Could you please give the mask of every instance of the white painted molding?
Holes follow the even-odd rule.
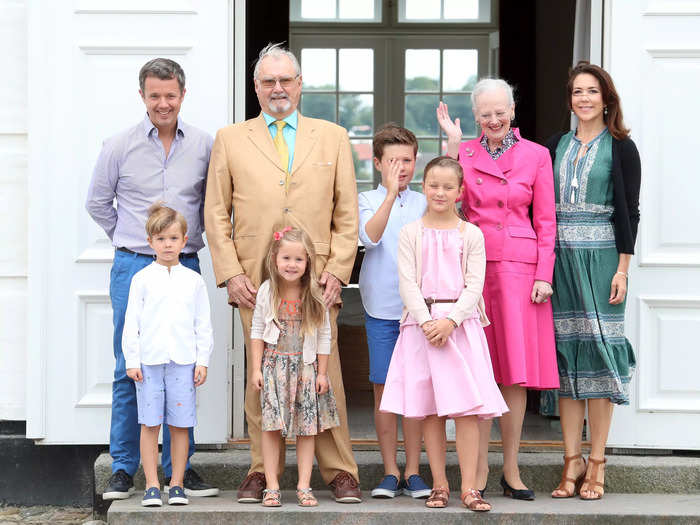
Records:
[[[653,348],[659,338],[656,332],[656,321],[659,317],[652,312],[661,308],[693,310],[697,311],[700,322],[700,297],[673,295],[639,295],[637,299],[639,308],[638,338],[639,342],[637,352],[639,370],[636,379],[636,411],[643,412],[689,413],[700,414],[700,394],[690,395],[686,392],[679,391],[675,397],[667,397],[650,395],[651,389],[648,385],[652,380],[651,376],[643,375],[647,372],[655,374],[657,363],[648,358],[654,356],[663,359],[659,348]]]
[[[700,58],[700,48],[685,48],[681,49],[677,48],[647,48],[646,50],[649,55],[654,58]]]
[[[88,352],[86,336],[89,322],[88,317],[88,306],[92,304],[110,305],[111,301],[108,290],[78,291],[74,294],[78,302],[77,328],[78,340],[78,373],[76,407],[111,408],[112,382],[97,383],[89,387],[87,381]]]
[[[696,0],[651,0],[648,4],[646,9],[641,16],[653,17],[664,16],[675,16],[679,17],[692,16],[700,16],[700,2]]]
[[[103,246],[95,245],[83,251],[75,260],[75,262],[82,263],[112,263],[114,256],[114,249],[111,245]]]
[[[190,0],[150,0],[146,1],[142,0],[76,0],[74,6],[74,13],[79,14],[137,14],[141,15],[148,14],[160,15],[165,14],[198,14]]]
[[[190,43],[178,44],[135,44],[113,43],[83,43],[78,46],[81,51],[88,55],[187,55],[191,50],[194,45]]]

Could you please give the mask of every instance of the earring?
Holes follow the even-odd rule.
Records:
[[[606,105],[604,108],[604,115],[608,116],[607,115],[608,113],[608,109]]]

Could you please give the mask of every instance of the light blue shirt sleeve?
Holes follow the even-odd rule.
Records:
[[[292,171],[295,146],[296,133],[298,125],[298,113],[296,110],[291,114],[282,120],[288,124],[283,129],[283,136],[288,148],[289,153],[288,172]],[[276,120],[275,118],[263,112],[263,116],[273,139],[276,137],[277,131],[277,127],[273,124]]]
[[[377,242],[373,242],[366,233],[366,225],[372,218],[376,212],[364,192],[363,192],[358,195],[359,214],[359,238],[367,251],[376,247],[381,243],[382,239],[381,237]]]

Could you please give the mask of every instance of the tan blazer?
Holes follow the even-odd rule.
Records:
[[[433,318],[421,292],[422,272],[422,237],[423,227],[422,218],[404,226],[400,231],[398,251],[399,291],[405,306],[401,320],[402,325],[410,314],[421,325]],[[486,259],[484,247],[484,237],[479,228],[470,223],[460,222],[460,229],[464,241],[461,264],[464,277],[465,287],[448,315],[458,326],[477,309],[482,326],[488,326],[490,322],[485,313],[485,307],[482,295],[485,275]]]
[[[350,143],[345,129],[327,121],[299,116],[289,191],[285,192],[285,173],[262,113],[257,118],[219,129],[211,153],[204,210],[206,235],[212,256],[215,275],[218,285],[222,287],[229,278],[244,273],[259,287],[265,276],[264,262],[274,232],[286,226],[302,228],[311,236],[317,255],[316,272],[328,271],[346,284],[349,280],[357,248],[358,228],[358,209],[356,185]]]

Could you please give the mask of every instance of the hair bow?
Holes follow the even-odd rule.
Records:
[[[282,229],[282,230],[275,232],[274,232],[273,236],[275,241],[280,241],[285,233],[292,230],[291,226],[287,226]]]

